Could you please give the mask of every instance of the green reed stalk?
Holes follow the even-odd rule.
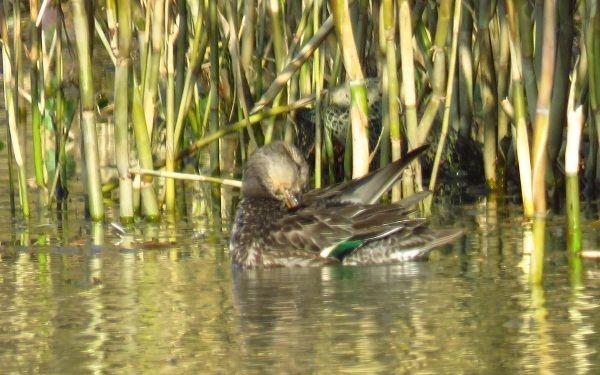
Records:
[[[586,37],[587,33],[588,24],[586,16],[586,2],[579,2],[576,8],[573,16],[583,20],[583,26],[577,30],[577,37],[581,41],[583,41],[582,46],[579,51],[580,53],[577,59],[576,69],[574,69],[573,73],[577,78],[574,82],[575,86],[574,90],[575,100],[576,103],[581,103],[585,102],[585,96],[589,87],[588,70],[587,41]]]
[[[81,124],[87,181],[86,187],[88,196],[89,212],[93,221],[100,221],[104,219],[104,207],[103,207],[99,166],[98,159],[98,150],[95,115],[95,96],[93,84],[93,80],[90,38],[89,32],[88,21],[84,0],[71,0],[72,11],[75,30],[77,30],[77,36],[75,40],[79,64],[79,76],[81,107]]]
[[[307,27],[309,24],[311,18],[309,17],[314,13],[312,12],[313,4],[317,7],[322,4],[322,0],[315,3],[311,0],[307,0],[309,2],[303,1],[302,9],[297,10],[301,12],[301,16],[293,36],[290,42],[288,49],[288,53],[286,57],[286,65],[292,57],[297,51],[299,45],[302,40],[309,40],[313,33],[314,27]],[[320,24],[317,24],[315,31],[317,30]],[[293,14],[293,10],[289,13]],[[312,19],[314,20],[314,16]],[[318,19],[320,20],[320,16]]]
[[[530,122],[535,118],[535,109],[538,94],[536,72],[534,65],[534,43],[532,17],[532,9],[529,0],[513,0],[517,17],[520,37],[520,43],[522,67],[528,112]]]
[[[387,118],[389,129],[391,159],[395,161],[401,159],[400,108],[398,100],[400,98],[395,35],[396,14],[393,0],[383,0],[381,9],[384,41],[386,72],[383,96],[386,100]],[[414,143],[417,123],[414,89],[414,70],[410,71],[413,63],[412,42],[405,45],[407,38],[412,41],[412,35],[410,19],[410,10],[408,1],[401,0],[399,6],[399,21],[401,54],[402,58],[401,63],[405,96],[404,101],[406,109],[407,125],[409,136],[409,149]],[[410,196],[414,190],[414,185],[412,177],[412,168],[408,168],[409,172],[406,182],[402,181],[405,188],[404,196]],[[396,183],[392,188],[392,203],[401,199],[401,183]],[[408,24],[408,35],[405,34],[407,28]]]
[[[143,106],[145,114],[146,124],[149,138],[152,138],[156,101],[156,97],[158,86],[159,67],[161,62],[164,39],[164,16],[165,11],[164,0],[155,0],[147,5],[148,11],[152,11],[152,16],[150,40],[150,48],[147,56],[146,67],[146,72],[143,83]]]
[[[24,218],[29,218],[30,213],[27,189],[26,167],[22,156],[17,125],[17,110],[15,98],[18,94],[18,87],[16,87],[12,74],[12,66],[8,27],[5,16],[8,12],[8,2],[4,2],[0,8],[0,23],[2,38],[2,48],[3,76],[5,103],[5,107],[7,111],[8,122],[10,134],[10,139],[13,156],[18,170],[19,192],[21,210]]]
[[[312,87],[311,73],[312,69],[310,61],[306,61],[301,65],[298,79],[299,83],[299,93],[300,97],[303,97],[312,94],[313,85]],[[310,14],[313,8],[313,4],[314,4],[312,0],[303,0],[303,14]],[[303,42],[308,41],[313,35],[313,31],[314,27],[306,27],[303,32],[302,39]]]
[[[212,1],[209,4],[209,30],[210,56],[210,91],[211,99],[209,104],[210,108],[209,128],[212,133],[219,131],[219,104],[221,96],[219,92],[220,75],[219,58],[219,34],[216,2]],[[218,142],[214,142],[209,145],[210,163],[210,174],[217,176],[220,174],[220,146]],[[220,191],[217,186],[212,186],[211,193],[213,198],[211,202],[213,207],[212,214],[212,218],[216,220],[220,219],[220,201],[219,199]]]
[[[131,168],[129,173],[144,175],[148,175],[167,178],[170,179],[186,180],[190,181],[209,182],[229,186],[239,188],[241,188],[241,181],[232,179],[218,178],[209,176],[205,176],[196,174],[191,174],[175,172],[158,171],[154,170],[150,170],[139,168]]]
[[[315,100],[314,96],[301,99],[291,104],[272,108],[265,111],[253,114],[249,116],[248,120],[244,119],[223,127],[216,132],[212,132],[191,144],[191,145],[177,154],[176,159],[177,160],[192,154],[198,150],[227,135],[241,130],[249,124],[254,125],[258,124],[266,118],[279,115],[284,114],[305,106],[309,104]],[[161,168],[165,166],[165,161],[160,161],[154,164],[155,169]]]
[[[41,41],[41,28],[34,26],[38,15],[39,4],[38,0],[30,0],[29,7],[30,5],[31,31],[31,44],[29,52],[29,56],[31,65],[30,76],[31,108],[32,134],[34,161],[35,179],[38,189],[42,192],[45,188],[45,167],[43,158],[42,141],[42,114],[40,108],[41,97],[40,93],[44,83],[40,81],[41,76],[40,72],[41,58],[40,60],[41,49],[40,45]],[[14,6],[19,6],[18,2]]]
[[[67,135],[65,113],[65,99],[63,87],[64,81],[63,54],[62,50],[63,22],[63,15],[61,10],[57,8],[56,44],[55,55],[55,76],[58,86],[55,96],[55,119],[54,123],[55,141],[55,158],[56,162],[55,167],[55,175],[51,185],[49,203],[59,191],[63,193],[57,196],[57,201],[61,204],[67,188],[66,148]]]
[[[452,0],[440,0],[438,10],[438,15],[433,48],[432,46],[433,54],[431,59],[433,62],[433,70],[431,74],[432,97],[426,107],[420,121],[419,126],[418,144],[424,143],[433,125],[444,97],[446,82],[446,57],[445,48],[449,29],[452,6]],[[405,48],[409,46],[401,46]]]
[[[498,37],[498,45],[497,82],[498,104],[497,112],[498,118],[497,134],[498,148],[500,145],[501,141],[509,136],[509,132],[510,120],[507,114],[502,110],[500,101],[508,96],[510,77],[509,65],[510,61],[509,30],[505,7],[503,3],[499,2],[497,6],[497,14],[493,21],[497,21],[499,30]],[[504,152],[500,152],[498,156],[499,165],[497,169],[498,175],[499,188],[503,190],[505,186],[506,162]]]
[[[229,30],[229,41],[228,45],[230,54],[234,80],[236,85],[236,90],[239,106],[241,108],[244,118],[248,118],[250,109],[253,102],[249,86],[239,54],[239,44],[237,36],[238,32],[238,28],[236,24],[236,17],[231,0],[226,3],[226,11]],[[254,149],[258,147],[255,135],[252,128],[248,125],[247,129],[250,140],[250,148]],[[234,150],[232,149],[221,150],[229,153],[228,157],[229,161],[234,159]]]
[[[566,112],[569,87],[569,74],[571,67],[572,54],[574,38],[574,21],[572,17],[574,8],[573,2],[567,1],[557,1],[557,14],[558,18],[556,62],[549,119],[549,128],[547,152],[548,164],[547,172],[548,176],[546,179],[551,186],[556,187],[558,174],[554,173],[561,146],[563,142],[563,130],[566,118]],[[549,189],[552,191],[556,189]]]
[[[600,162],[598,159],[600,156],[600,55],[600,38],[597,37],[600,35],[600,13],[597,2],[591,0],[586,1],[586,15],[584,24],[585,46],[587,58],[589,90],[589,100],[592,112],[593,120],[589,122],[596,126],[588,126],[588,132],[590,140],[595,139],[595,142],[589,141],[590,151],[586,163],[588,167],[586,171],[586,176],[589,184],[600,180]]]
[[[15,3],[20,5],[20,2],[13,2],[13,28],[13,43],[11,48],[13,67],[14,67],[13,76],[15,84],[14,89],[13,98],[15,105],[17,115],[16,119],[17,123],[17,129],[25,129],[28,109],[27,108],[27,100],[21,100],[19,92],[19,88],[24,87],[24,74],[23,72],[26,64],[23,63],[23,37],[21,25],[22,21],[20,6],[14,6]],[[24,159],[27,159],[27,146],[23,146],[23,155]],[[6,5],[5,14],[8,14],[8,1],[3,1]],[[21,135],[26,134],[21,131]],[[25,135],[25,141],[27,138]]]
[[[283,14],[278,0],[268,0],[267,8],[268,8],[271,21],[271,36],[273,44],[273,49],[275,60],[275,67],[277,74],[283,71],[287,53],[287,45],[285,42],[284,38],[286,34],[283,23]],[[274,125],[276,120],[275,116],[267,121],[265,129],[265,143],[271,142],[273,135]],[[275,98],[273,102],[273,106],[277,106],[285,100],[285,87]]]
[[[547,152],[546,148],[548,139],[549,117],[554,76],[556,45],[556,5],[555,0],[544,0],[543,43],[541,47],[542,59],[540,82],[534,130],[532,153],[532,163],[533,175],[532,184],[533,190],[534,208],[536,215],[542,216],[546,215],[546,187],[545,178],[547,163]]]
[[[478,0],[478,22],[477,41],[479,48],[479,64],[477,70],[477,80],[476,91],[480,95],[476,95],[475,110],[479,115],[484,131],[484,148],[483,152],[485,177],[489,187],[494,190],[498,188],[496,168],[497,158],[497,86],[491,42],[489,26],[492,9],[491,8],[491,0]]]
[[[149,136],[145,122],[145,113],[143,107],[141,95],[136,87],[135,78],[134,81],[132,107],[132,121],[139,161],[142,168],[151,170],[153,161]],[[153,185],[153,178],[146,176],[141,179],[141,186],[142,206],[147,219],[151,221],[159,220],[159,209]]]
[[[464,138],[470,138],[471,127],[473,116],[473,67],[472,44],[473,23],[472,18],[468,12],[471,5],[469,0],[463,0],[462,3],[463,8],[462,12],[465,16],[461,17],[461,26],[459,34],[458,48],[459,68],[458,72],[459,96],[459,129],[460,135]]]
[[[426,7],[427,1],[425,0],[417,0],[413,2],[413,3],[411,11],[412,15],[411,23],[413,28],[413,32],[415,30],[416,26],[422,18],[424,12]]]
[[[533,220],[533,245],[530,257],[529,280],[530,284],[538,285],[542,283],[543,278],[544,258],[545,248],[546,226],[545,218],[541,217],[535,217]]]
[[[175,51],[175,108],[178,109],[182,99],[185,78],[188,31],[187,1],[183,0],[177,2],[177,18],[179,26],[177,36]]]
[[[399,27],[401,58],[403,92],[404,96],[404,104],[406,116],[406,124],[408,147],[409,150],[418,147],[423,141],[419,136],[417,113],[417,100],[415,78],[415,73],[413,49],[412,44],[413,36],[411,24],[411,15],[410,4],[408,0],[401,0],[399,6]],[[415,161],[412,165],[412,172],[407,168],[404,173],[403,184],[404,196],[409,196],[415,191],[422,191],[421,170],[419,162]],[[397,102],[397,98],[393,97],[389,104],[390,114],[392,116],[392,112],[396,112],[400,109],[393,104]],[[388,69],[395,71],[395,62],[392,64],[388,55]],[[390,116],[390,133],[394,128],[394,118]],[[392,142],[392,156],[393,160],[398,160],[399,155],[394,155],[394,145]],[[397,84],[397,80],[390,80],[390,88]],[[388,39],[388,45],[386,49],[393,48]],[[399,94],[396,86],[395,95]],[[396,76],[393,72],[390,77]],[[394,200],[394,194],[392,194],[392,200]]]
[[[166,171],[170,173],[175,172],[174,143],[175,117],[175,65],[174,46],[176,42],[176,36],[172,30],[167,40],[166,55],[167,84],[166,93],[166,151]],[[175,180],[171,178],[166,178],[165,183],[165,201],[167,214],[174,215],[176,211],[175,188]],[[174,25],[170,21],[168,9],[165,14],[169,27],[173,29]]]
[[[350,109],[352,143],[352,178],[358,178],[368,173],[369,167],[368,107],[367,100],[367,93],[364,81],[364,76],[362,70],[353,32],[347,0],[330,0],[330,4],[332,8],[334,17],[334,22],[338,39],[338,43],[342,51],[344,66],[348,75],[350,83],[351,111]]]
[[[334,170],[334,163],[336,163],[331,131],[328,127],[323,127],[324,131],[323,136],[325,153],[328,167],[328,178],[330,185],[336,182],[336,176]],[[337,84],[341,62],[341,52],[339,46],[336,46],[334,58],[330,60],[329,72],[332,77],[330,84]],[[326,57],[324,53],[320,53],[321,57],[319,61],[320,69],[314,79],[323,81],[324,79],[326,62]],[[313,22],[313,32],[315,36],[322,32],[323,28],[329,21],[333,26],[333,21],[330,15],[322,26],[321,26]],[[324,1],[320,0],[314,2],[314,12],[321,11]],[[318,116],[321,120],[322,116],[319,112]],[[309,96],[309,93],[305,93],[304,97]],[[319,84],[322,89],[323,84],[322,82]],[[332,26],[330,30],[334,27]]]
[[[315,152],[315,188],[320,188],[322,183],[322,146],[323,142],[322,137],[323,130],[321,117],[322,105],[322,93],[324,76],[324,59],[320,58],[322,57],[321,51],[318,49],[314,51],[313,66],[313,80],[316,100],[315,101],[315,112],[316,112],[314,148]],[[320,23],[320,13],[319,0],[314,3],[313,13],[313,30],[317,34]]]
[[[241,38],[241,48],[240,57],[241,65],[245,70],[245,74],[248,80],[251,82],[255,76],[255,72],[252,68],[252,58],[255,52],[254,46],[255,42],[256,8],[256,0],[246,0],[244,3],[244,10],[245,26]]]
[[[195,74],[201,62],[204,61],[204,57],[208,43],[208,34],[203,27],[204,10],[202,0],[198,4],[199,6],[195,17],[196,23],[194,27],[193,39],[190,47],[189,56],[189,61],[181,95],[181,101],[178,107],[174,135],[174,154],[177,154],[179,149],[183,130],[184,121],[187,115],[191,102],[193,91]]]
[[[351,22],[353,26],[353,31],[355,38],[357,48],[362,66],[366,64],[367,52],[368,26],[367,27],[369,12],[369,5],[370,1],[366,0],[355,0],[350,4],[351,16]]]
[[[567,246],[570,254],[575,255],[579,254],[581,250],[581,236],[582,236],[580,223],[579,178],[578,172],[579,168],[579,149],[581,141],[581,134],[583,126],[583,107],[579,106],[576,110],[569,109],[568,117],[567,140],[565,155],[566,193],[567,210],[566,208],[567,220]]]
[[[113,36],[109,40],[110,49],[115,51],[118,47],[118,41],[116,36],[118,31],[117,9],[117,5],[116,0],[105,0],[106,18],[106,22],[108,30],[108,34]],[[94,25],[97,25],[96,21]]]
[[[209,11],[208,15],[209,27],[208,31],[210,48],[210,96],[210,113],[209,128],[212,133],[218,131],[219,127],[219,68],[219,52],[218,48],[219,40],[219,34],[217,16],[217,3],[211,1],[209,4]],[[218,173],[219,148],[217,143],[213,143],[210,148],[211,168],[211,173]]]
[[[541,77],[543,52],[542,51],[543,34],[544,14],[544,5],[545,0],[534,0],[533,9],[533,15],[532,19],[535,24],[535,35],[534,43],[536,48],[534,52],[535,54],[534,58],[535,64],[535,75],[537,79],[538,90],[539,89]]]
[[[524,213],[525,217],[532,217],[534,213],[532,185],[531,165],[529,139],[526,116],[526,104],[525,91],[522,77],[523,67],[521,53],[522,50],[521,45],[520,32],[515,6],[515,0],[505,0],[510,32],[511,65],[512,89],[512,100],[514,108],[514,115],[515,129],[513,132],[513,137],[516,141],[516,149],[518,161]]]
[[[134,218],[133,193],[133,185],[131,177],[129,173],[129,143],[128,139],[129,107],[129,89],[130,85],[129,74],[130,65],[131,61],[130,56],[130,48],[132,39],[131,16],[131,5],[129,0],[117,0],[117,11],[118,17],[117,40],[118,49],[116,58],[114,100],[115,152],[115,156],[119,178],[119,206],[120,220],[125,223],[132,223]]]
[[[293,75],[315,51],[321,44],[333,29],[334,25],[333,18],[329,17],[314,34],[310,40],[302,47],[294,57],[278,75],[261,97],[255,104],[251,112],[253,114],[259,112],[267,105],[273,101],[278,94],[286,85],[289,80]]]
[[[373,18],[377,17],[377,26],[378,28],[376,36],[374,29],[373,34],[378,38],[377,49],[377,57],[379,61],[381,80],[380,88],[382,95],[380,107],[381,119],[381,130],[379,146],[379,165],[382,167],[390,163],[392,156],[390,130],[390,122],[389,99],[387,95],[389,94],[389,82],[388,65],[386,62],[386,34],[384,18],[385,12],[383,8],[387,5],[383,2],[380,2],[379,10],[375,13],[376,8],[373,8]],[[391,194],[401,194],[401,184],[395,184],[392,188]],[[389,194],[384,194],[385,200]]]
[[[457,0],[454,5],[452,40],[448,74],[448,79],[445,96],[446,98],[442,123],[440,138],[438,143],[430,180],[429,187],[429,191],[435,191],[435,185],[443,151],[449,127],[454,85],[455,73],[457,61],[457,56],[459,35],[461,14],[462,7],[461,0]]]
[[[256,40],[255,53],[256,57],[254,60],[253,68],[254,72],[254,78],[253,93],[256,98],[263,90],[263,61],[265,57],[265,50],[266,46],[265,41],[266,7],[266,1],[259,1],[257,6],[256,29]]]
[[[8,125],[6,128],[7,141],[8,139],[7,145],[8,158],[7,156],[8,177],[9,202],[11,215],[14,218],[16,214],[15,192],[14,187],[14,178],[15,174],[14,170],[13,161],[11,157],[13,154],[12,144],[10,131],[10,127]]]

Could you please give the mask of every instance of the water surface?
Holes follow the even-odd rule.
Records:
[[[44,373],[321,373],[344,372],[385,373],[598,373],[600,369],[600,308],[600,263],[585,260],[582,274],[574,274],[568,266],[563,219],[553,216],[548,222],[544,284],[533,288],[528,282],[528,266],[532,237],[516,206],[500,204],[500,210],[483,199],[476,204],[439,208],[435,224],[467,227],[467,235],[453,246],[435,252],[429,261],[390,266],[240,271],[231,267],[227,250],[228,232],[218,233],[198,219],[169,224],[138,224],[124,237],[108,224],[93,226],[84,220],[81,212],[70,212],[61,219],[33,219],[29,225],[7,221],[0,230],[0,361],[3,373],[39,372]],[[589,206],[584,224],[584,249],[598,249],[597,206]]]

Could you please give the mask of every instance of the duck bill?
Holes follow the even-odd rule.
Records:
[[[292,209],[298,206],[299,205],[299,201],[298,198],[288,191],[285,191],[285,196],[284,200],[285,204],[288,209]]]

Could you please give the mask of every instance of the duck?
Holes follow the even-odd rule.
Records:
[[[360,178],[343,182],[319,189],[308,190],[309,167],[301,152],[293,145],[277,140],[258,149],[248,158],[242,177],[241,195],[231,231],[230,250],[233,266],[241,268],[301,267],[314,267],[339,264],[346,265],[389,264],[426,259],[431,250],[450,243],[464,234],[463,229],[430,229],[426,218],[415,216],[417,204],[431,193],[426,191],[420,192],[394,203],[381,203],[380,198],[397,181],[405,167],[427,150],[428,146],[422,146],[407,153],[404,157]]]
[[[440,178],[450,182],[438,187],[440,193],[448,194],[464,192],[468,188],[467,183],[472,186],[478,186],[486,184],[483,168],[483,155],[480,144],[469,137],[461,136],[456,128],[450,127],[447,134],[446,149],[440,171]],[[320,118],[324,128],[329,130],[339,159],[346,143],[347,132],[350,125],[350,111],[351,101],[347,84],[340,84],[329,89],[321,106]],[[382,121],[383,117],[382,107],[381,82],[380,77],[369,77],[364,79],[368,109],[369,149],[374,150],[378,148],[383,129]],[[314,138],[317,115],[316,108],[302,107],[295,111],[296,144],[307,155],[311,153],[314,148]],[[435,156],[436,147],[431,147],[422,156],[423,176],[430,176]],[[425,142],[435,145],[439,142],[439,131],[431,131]]]

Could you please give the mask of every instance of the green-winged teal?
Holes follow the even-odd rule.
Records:
[[[483,157],[480,145],[471,139],[459,136],[458,131],[450,128],[439,176],[444,180],[453,182],[446,185],[440,185],[440,188],[447,186],[465,188],[467,180],[471,186],[485,183],[483,168]],[[341,147],[346,143],[346,135],[350,122],[349,116],[351,103],[347,85],[343,84],[330,89],[321,109],[321,120],[324,127],[330,131],[333,140]],[[366,78],[365,83],[367,91],[370,149],[373,150],[377,144],[382,131],[381,92],[379,78]],[[296,111],[297,131],[297,144],[304,153],[308,154],[313,147],[316,118],[316,111],[312,108],[301,108]],[[436,148],[432,147],[424,155],[422,164],[424,168],[424,177],[429,175],[433,164]],[[434,145],[438,143],[439,131],[432,131],[426,142]]]
[[[403,168],[424,151],[426,146],[410,151],[405,157],[361,178],[324,188],[305,192],[308,178],[308,165],[297,148],[282,142],[274,142],[257,150],[248,160],[242,182],[242,199],[239,204],[232,232],[230,247],[233,263],[240,267],[318,266],[328,264],[377,264],[392,263],[425,258],[431,249],[451,242],[462,234],[461,230],[433,230],[427,227],[426,218],[412,218],[413,206],[427,196],[428,192],[421,192],[393,204],[376,203],[380,197],[399,177]]]

